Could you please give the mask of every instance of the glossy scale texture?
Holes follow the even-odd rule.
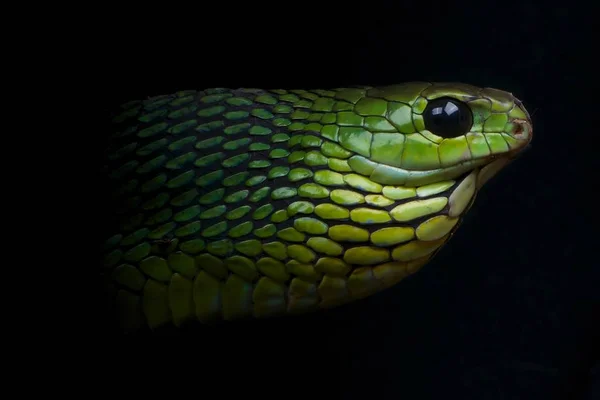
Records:
[[[120,226],[106,242],[103,275],[110,299],[125,331],[198,321],[206,323],[307,312],[337,306],[391,287],[426,264],[451,236],[475,198],[477,190],[532,139],[530,118],[518,100],[509,93],[461,84],[412,82],[385,87],[362,87],[316,90],[214,89],[182,92],[125,104],[114,120],[116,128],[107,153],[106,171],[114,185],[115,214]],[[423,114],[429,100],[446,96],[466,103],[473,113],[473,125],[467,134],[444,139],[425,129]]]

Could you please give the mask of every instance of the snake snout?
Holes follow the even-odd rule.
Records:
[[[531,116],[522,102],[515,98],[514,99],[514,107],[509,113],[509,119],[505,127],[505,133],[512,137],[513,141],[511,143],[509,152],[513,157],[521,153],[529,146],[533,136],[533,126]]]
[[[521,113],[513,113],[511,123],[512,121],[513,126],[512,132],[507,132],[517,139],[526,141],[523,147],[529,144],[530,140],[532,139],[533,129],[532,119],[530,114],[526,108],[521,101],[515,98],[515,106]]]

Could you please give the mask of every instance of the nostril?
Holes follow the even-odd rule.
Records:
[[[526,139],[530,138],[532,133],[532,129],[531,125],[529,121],[521,120],[515,120],[514,133],[515,138],[520,139]]]
[[[517,136],[521,135],[523,131],[523,125],[521,124],[517,124],[514,129],[514,135]]]
[[[507,123],[505,127],[505,132],[507,133],[516,139],[521,140],[527,140],[531,138],[532,132],[532,127],[529,121],[521,119],[515,119]]]

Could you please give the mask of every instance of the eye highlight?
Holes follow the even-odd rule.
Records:
[[[429,101],[423,114],[425,128],[434,134],[444,138],[449,138],[463,135],[469,132],[473,123],[473,116],[470,108],[464,103],[449,97],[443,97]]]

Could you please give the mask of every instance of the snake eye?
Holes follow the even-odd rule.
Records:
[[[455,99],[445,97],[432,100],[428,104],[423,114],[424,121],[426,129],[439,136],[445,138],[456,137],[468,133],[472,127],[473,117],[470,108],[465,104]]]

